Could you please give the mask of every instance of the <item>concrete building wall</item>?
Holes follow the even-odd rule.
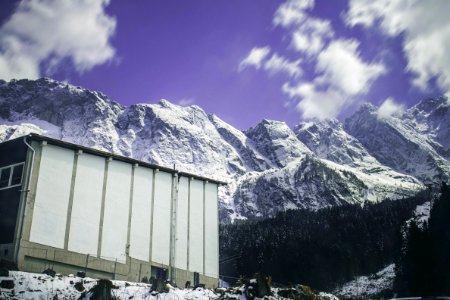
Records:
[[[205,275],[218,278],[219,272],[219,263],[218,259],[219,249],[217,231],[218,233],[218,205],[217,201],[218,193],[218,189],[217,184],[210,183],[206,183],[205,186],[205,236],[204,244],[205,254]]]
[[[189,228],[189,271],[203,273],[203,204],[203,181],[192,179],[190,185],[190,198],[189,213],[190,211],[189,220],[190,221]]]
[[[106,181],[106,187],[104,199],[104,210],[102,227],[101,246],[100,256],[108,260],[116,260],[122,263],[126,263],[126,254],[128,227],[128,221],[130,194],[131,176],[132,165],[123,162],[111,160],[108,164],[108,171]]]
[[[72,174],[74,155],[74,151],[50,145],[42,147],[41,161],[34,203],[34,210],[30,236],[30,240],[34,242],[60,248],[64,248],[65,231],[67,218],[67,209],[70,195]]]
[[[104,175],[105,163],[105,158],[89,154],[78,155],[75,179],[73,190],[73,201],[70,222],[70,227],[68,241],[68,250],[80,253],[97,255],[100,218],[102,199]]]
[[[170,220],[171,214],[172,177],[172,174],[160,171],[155,173],[155,185],[153,213],[152,240],[152,253],[151,260],[158,263],[168,266],[169,264],[170,242],[170,228],[171,224]]]
[[[175,267],[187,270],[187,262],[188,240],[188,231],[189,227],[188,220],[189,190],[189,178],[185,177],[180,177],[178,189],[177,214],[176,230],[175,251]]]
[[[132,217],[131,220],[130,243],[130,256],[134,258],[146,261],[150,260],[150,235],[152,215],[153,182],[153,169],[139,167],[135,169],[134,177],[133,190]]]

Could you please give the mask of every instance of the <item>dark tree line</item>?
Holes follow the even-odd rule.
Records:
[[[238,259],[230,260],[220,265],[221,274],[234,277],[251,276],[256,272],[270,274],[275,282],[284,283],[302,283],[321,290],[331,290],[339,284],[352,280],[354,276],[374,273],[393,262],[402,243],[400,230],[405,221],[410,218],[416,206],[427,200],[426,193],[421,193],[414,197],[393,201],[387,200],[377,204],[368,204],[363,207],[359,205],[350,205],[321,209],[317,211],[301,210],[292,210],[279,214],[274,218],[262,220],[248,220],[220,226],[220,258],[239,256]]]
[[[399,295],[404,297],[411,296],[450,295],[450,189],[446,184],[442,184],[440,197],[435,200],[430,213],[429,222],[420,228],[416,223],[412,222],[409,227],[407,233],[407,237],[402,250],[396,264],[396,278],[394,282],[394,289]]]

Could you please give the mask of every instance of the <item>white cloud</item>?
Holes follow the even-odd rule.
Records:
[[[278,25],[286,27],[297,24],[305,20],[307,16],[304,11],[313,7],[314,5],[314,0],[288,0],[279,6],[275,14],[273,21],[274,25],[278,26]]]
[[[282,73],[283,72],[287,73],[291,77],[296,77],[301,74],[300,64],[302,60],[291,61],[281,56],[274,52],[269,59],[270,47],[262,47],[260,48],[253,48],[247,56],[247,57],[242,60],[239,66],[240,71],[250,66],[258,69],[262,68],[270,74]]]
[[[195,103],[195,99],[193,98],[184,98],[178,101],[178,105],[184,106],[188,106],[191,105]]]
[[[334,118],[351,100],[348,96],[338,89],[330,87],[320,91],[314,83],[308,82],[302,82],[292,86],[287,82],[283,87],[283,91],[288,94],[292,98],[297,98],[302,99],[296,103],[296,108],[302,115],[302,117],[307,119],[314,118],[324,119],[325,118]]]
[[[266,46],[267,47],[254,47],[249,53],[246,58],[244,58],[241,62],[239,66],[239,70],[242,70],[250,66],[254,67],[258,70],[260,68],[263,62],[269,54],[270,52],[270,47]]]
[[[315,55],[319,53],[324,47],[327,41],[333,37],[334,33],[331,27],[331,23],[327,20],[320,19],[308,17],[303,23],[299,24],[295,30],[291,34],[291,45],[296,51],[303,52],[309,55]]]
[[[264,69],[273,74],[281,72],[285,72],[292,77],[295,77],[301,74],[301,70],[299,65],[301,61],[300,59],[295,61],[290,61],[282,57],[275,53],[271,56],[271,58],[265,61],[264,64]]]
[[[358,50],[359,45],[358,41],[351,39],[339,39],[335,37],[335,33],[329,20],[313,17],[309,14],[314,5],[314,0],[288,0],[279,6],[273,18],[273,24],[284,28],[291,39],[289,48],[294,50],[294,61],[275,54],[270,57],[270,47],[252,49],[247,57],[240,63],[240,69],[249,66],[253,66],[257,69],[262,69],[270,73],[285,72],[290,75],[290,81],[283,84],[282,91],[290,97],[289,103],[294,104],[297,110],[306,118],[332,118],[337,116],[344,108],[358,100],[368,91],[372,83],[380,76],[386,73],[384,65],[378,62],[367,62],[362,59]],[[315,70],[314,78],[310,81],[298,80],[304,62],[311,63]]]
[[[450,92],[446,92],[445,95],[445,96],[447,99],[447,104],[450,105]]]
[[[400,0],[396,1],[384,0],[377,1],[365,0],[351,0],[349,10],[346,16],[346,20],[349,25],[354,26],[359,24],[368,27],[378,25],[386,34],[393,36],[404,34],[403,49],[408,62],[407,69],[416,75],[412,83],[423,89],[427,88],[430,79],[436,78],[439,86],[446,91],[450,88],[450,44],[450,20],[447,15],[450,10],[450,1],[446,0],[423,1],[417,0]]]
[[[105,13],[104,8],[109,4],[109,0],[81,0],[77,1],[65,0],[45,0],[25,1],[19,3],[15,11],[0,29],[0,78],[8,80],[14,78],[36,78],[46,73],[54,71],[63,60],[70,59],[78,72],[83,72],[112,59],[115,54],[115,50],[110,43],[110,39],[116,29],[116,20]]]
[[[290,31],[291,42],[291,46],[295,51],[303,52],[308,55],[316,55],[325,45],[326,41],[334,35],[333,29],[329,20],[315,18],[310,16],[307,11],[314,7],[314,0],[301,0],[299,1],[287,1],[279,6],[275,14],[273,21],[273,25],[284,27]]]
[[[378,109],[377,112],[377,117],[380,119],[385,119],[390,117],[394,115],[398,115],[404,112],[405,108],[402,104],[397,104],[391,96],[384,101]]]
[[[285,84],[282,90],[292,98],[297,98],[298,100],[296,107],[302,114],[303,118],[334,118],[347,106],[358,100],[358,96],[367,92],[373,81],[385,72],[384,65],[377,63],[369,63],[365,62],[360,58],[358,50],[358,43],[353,40],[333,40],[327,48],[318,55],[316,66],[316,71],[319,75],[315,77],[313,81],[309,82],[302,81],[296,84]]]
[[[386,72],[383,65],[378,63],[366,63],[360,58],[358,50],[359,43],[354,40],[335,40],[323,51],[319,54],[316,69],[317,71],[322,73],[321,77],[315,78],[317,82],[333,86],[341,90],[345,93],[351,96],[363,93],[367,91],[371,83],[382,74]]]

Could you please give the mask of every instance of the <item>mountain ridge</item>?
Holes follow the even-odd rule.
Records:
[[[188,172],[229,182],[228,186],[220,190],[220,214],[223,222],[240,218],[269,217],[281,210],[303,208],[314,209],[347,203],[379,202],[386,198],[399,198],[411,195],[424,188],[423,181],[428,179],[426,172],[417,172],[381,161],[372,144],[356,136],[368,134],[356,130],[352,121],[341,123],[336,120],[310,122],[309,132],[301,124],[292,130],[284,122],[265,120],[245,131],[240,131],[213,114],[208,114],[196,105],[183,107],[162,99],[158,104],[134,104],[126,107],[113,101],[103,94],[46,78],[35,80],[24,80],[0,81],[0,142],[33,132],[165,166],[172,167]],[[409,126],[403,136],[420,136],[419,141],[426,140],[428,144],[420,149],[424,157],[428,150],[434,159],[429,166],[429,178],[435,180],[442,175],[444,179],[449,168],[448,161],[434,149],[441,147],[441,153],[447,151],[446,145],[439,144],[435,117],[425,117],[418,109],[416,115],[423,116],[415,121],[413,112],[404,117],[411,124],[427,122],[429,137]],[[445,140],[445,130],[439,126],[439,138]],[[312,126],[318,128],[312,133]],[[396,124],[386,129],[395,128]],[[446,109],[444,117],[449,114]],[[420,181],[413,176],[420,177]]]

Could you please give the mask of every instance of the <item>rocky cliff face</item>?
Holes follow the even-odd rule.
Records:
[[[6,82],[0,80],[0,142],[32,132],[170,167],[229,182],[229,186],[220,188],[222,221],[238,218],[270,216],[280,210],[302,208],[316,209],[332,205],[370,201],[381,201],[386,198],[397,198],[413,194],[424,187],[420,180],[437,180],[449,175],[448,149],[449,117],[448,103],[442,100],[426,105],[427,101],[409,110],[401,119],[381,120],[377,117],[375,107],[365,106],[343,125],[335,120],[299,124],[293,131],[283,122],[265,120],[244,132],[233,127],[214,115],[209,115],[197,106],[182,107],[163,100],[156,104],[138,104],[125,107],[109,99],[103,94],[48,79],[40,79],[35,81],[25,80]]]
[[[379,118],[377,108],[369,104],[364,105],[351,117],[346,120],[345,124],[345,128],[347,132],[359,140],[366,150],[381,163],[401,173],[410,175],[415,177],[422,181],[427,181],[438,182],[444,180],[448,180],[450,172],[449,161],[445,158],[445,154],[448,150],[437,140],[438,130],[433,129],[433,122],[423,117],[425,112],[417,108],[423,106],[436,106],[438,102],[430,99],[423,101],[414,107],[399,116],[394,116]],[[449,131],[450,123],[437,122],[444,127],[438,132],[444,132]],[[450,116],[447,103],[447,111],[439,118],[444,120]]]

